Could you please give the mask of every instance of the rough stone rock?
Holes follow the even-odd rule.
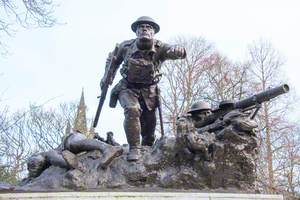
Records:
[[[5,182],[0,182],[0,191],[9,191],[14,189],[14,186],[11,185]]]
[[[39,177],[32,179],[25,179],[18,188],[20,190],[43,190],[47,191],[52,190],[77,190],[117,188],[122,189],[138,188],[149,189],[157,188],[188,189],[206,190],[211,189],[225,189],[232,188],[239,191],[254,191],[255,177],[255,160],[257,152],[257,139],[254,133],[240,132],[230,126],[216,133],[210,133],[211,135],[206,137],[209,149],[210,159],[202,159],[196,154],[190,152],[178,144],[178,138],[172,137],[166,137],[157,141],[152,147],[143,147],[141,159],[137,162],[128,162],[125,157],[129,147],[124,146],[124,152],[122,156],[115,158],[112,162],[106,169],[98,168],[101,155],[100,151],[94,151],[82,153],[78,155],[78,159],[84,167],[84,170],[74,169],[69,170],[62,168],[51,166],[44,171]]]

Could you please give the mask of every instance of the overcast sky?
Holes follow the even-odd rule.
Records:
[[[300,2],[296,0],[228,0],[224,1],[210,0],[191,0],[187,1],[173,0],[166,1],[162,0],[142,1],[135,0],[119,1],[115,0],[103,1],[96,0],[76,1],[65,0],[60,2],[56,12],[57,18],[65,25],[59,25],[50,29],[21,30],[12,38],[6,38],[11,54],[5,57],[0,57],[0,84],[1,104],[9,106],[11,111],[26,108],[31,103],[42,104],[49,101],[46,105],[50,107],[63,102],[79,100],[82,88],[84,88],[86,103],[89,110],[88,117],[94,116],[98,102],[96,98],[99,94],[99,83],[104,71],[105,60],[109,51],[113,49],[115,44],[136,37],[129,27],[139,16],[148,15],[155,19],[161,26],[161,30],[155,37],[165,42],[178,35],[189,36],[201,36],[212,42],[221,53],[234,61],[245,60],[247,53],[247,46],[256,40],[263,38],[270,41],[286,60],[283,70],[283,77],[299,95],[300,91],[300,57],[299,53],[300,39]],[[106,104],[99,121],[98,130],[103,136],[106,131],[112,130],[115,134],[117,140],[125,142],[125,135],[122,128],[123,112],[119,105],[116,109],[109,108]]]

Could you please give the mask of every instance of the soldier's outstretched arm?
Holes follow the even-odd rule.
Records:
[[[185,48],[177,45],[172,45],[174,46],[170,46],[170,47],[166,52],[167,55],[169,59],[182,59],[186,58],[186,52]]]
[[[184,47],[177,45],[171,45],[164,43],[160,43],[161,47],[160,49],[161,51],[161,60],[166,60],[171,59],[173,60],[178,59],[182,59],[186,58],[186,51]]]

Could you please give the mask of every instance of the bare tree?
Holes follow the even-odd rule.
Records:
[[[220,55],[216,49],[208,42],[202,38],[185,38],[181,37],[176,39],[176,43],[185,47],[187,51],[187,58],[183,60],[179,60],[175,62],[167,62],[163,68],[164,78],[162,79],[163,97],[163,102],[165,117],[169,123],[167,125],[169,131],[175,133],[176,131],[176,120],[178,116],[188,111],[192,103],[201,100],[207,101],[213,105],[217,105],[222,100],[240,99],[245,93],[245,89],[247,85],[247,64],[235,63],[231,62],[225,57]]]
[[[8,166],[4,165],[3,166],[0,162],[0,178],[1,182],[14,183],[18,182],[17,181],[16,177],[13,177],[8,170]]]
[[[2,166],[6,166],[4,171],[6,175],[9,174],[11,179],[9,180],[19,180],[24,176],[24,172],[26,169],[26,161],[29,156],[35,153],[55,148],[61,143],[68,123],[74,119],[77,107],[75,103],[64,103],[59,105],[56,109],[48,109],[41,106],[37,106],[31,105],[28,111],[20,111],[13,114],[8,117],[8,122],[0,132],[0,152],[1,158],[0,162]]]
[[[284,167],[284,163],[292,161],[290,160],[285,160],[289,157],[283,155],[282,150],[286,148],[286,144],[292,139],[292,126],[290,121],[285,117],[290,109],[289,108],[292,104],[290,98],[285,97],[281,97],[272,101],[263,103],[261,112],[259,113],[258,120],[260,131],[259,140],[260,138],[260,158],[258,164],[258,168],[259,174],[267,174],[267,178],[264,176],[259,177],[260,185],[268,192],[275,192],[282,184],[282,175]],[[281,82],[282,77],[279,77],[280,72],[280,68],[283,64],[283,60],[278,51],[274,49],[268,41],[260,40],[249,47],[250,60],[251,64],[250,72],[251,78],[252,92],[257,92],[259,89],[264,91],[271,87],[278,86]],[[288,145],[288,147],[297,147],[294,145],[292,146]]]
[[[24,0],[20,1],[12,0],[0,0],[0,52],[5,53],[6,51],[6,46],[4,41],[6,36],[11,36],[16,32],[18,25],[24,28],[47,27],[51,27],[55,25],[57,21],[54,15],[54,9],[57,5],[51,0]]]
[[[15,121],[13,125],[8,127],[2,135],[2,145],[4,148],[4,152],[1,153],[4,155],[5,161],[5,165],[8,166],[8,170],[11,177],[15,177],[16,181],[22,177],[22,173],[25,169],[26,158],[33,153],[32,149],[33,145],[30,141],[30,135],[26,131],[25,127],[26,121],[26,117],[19,117],[24,115],[24,113],[16,113],[11,117],[11,121]]]
[[[37,107],[33,105],[30,106],[30,110],[29,114],[27,118],[26,125],[27,132],[31,135],[39,151],[45,151],[49,149],[54,149],[60,144],[62,139],[65,134],[65,130],[67,126],[68,122],[72,122],[75,116],[76,111],[77,107],[75,103],[68,104],[64,103],[59,105],[58,109],[46,109],[42,107]]]
[[[300,133],[299,127],[297,124],[293,124],[287,129],[286,129],[282,139],[282,147],[278,153],[278,170],[277,175],[278,173],[278,179],[277,183],[279,188],[290,193],[295,196],[299,193],[300,185],[300,141],[300,137],[299,133]]]
[[[205,96],[208,101],[212,102],[212,104],[216,105],[222,101],[227,100],[236,100],[240,99],[245,96],[249,81],[247,77],[248,71],[247,72],[248,67],[248,63],[234,63],[230,61],[225,57],[216,52],[216,53],[212,54],[209,58],[205,60],[206,69],[205,73],[206,87],[206,92]]]
[[[187,52],[187,57],[186,59],[168,62],[163,66],[162,70],[164,75],[161,83],[162,87],[163,104],[166,118],[169,122],[169,131],[176,133],[176,118],[183,113],[187,112],[192,102],[199,98],[206,86],[203,79],[203,74],[205,71],[205,65],[203,65],[204,60],[212,54],[213,50],[212,45],[203,38],[187,38],[179,37],[175,39],[176,43],[181,45],[185,47]]]

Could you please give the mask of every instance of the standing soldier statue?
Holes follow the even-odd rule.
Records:
[[[106,64],[105,74],[100,83],[102,92],[107,90],[108,85],[112,84],[114,77],[119,66],[123,63],[120,72],[123,78],[119,82],[111,91],[110,103],[110,107],[115,107],[118,99],[123,108],[125,117],[124,126],[126,136],[129,146],[129,153],[127,156],[127,161],[137,161],[140,156],[140,134],[142,137],[142,145],[151,146],[155,139],[154,135],[156,123],[156,116],[155,111],[159,104],[159,90],[157,85],[161,77],[160,69],[163,62],[169,59],[182,59],[186,57],[186,50],[182,47],[169,45],[153,38],[155,33],[159,32],[160,28],[158,24],[150,17],[144,16],[137,19],[131,26],[132,31],[136,33],[137,38],[125,41],[116,46],[115,50],[109,54]]]

